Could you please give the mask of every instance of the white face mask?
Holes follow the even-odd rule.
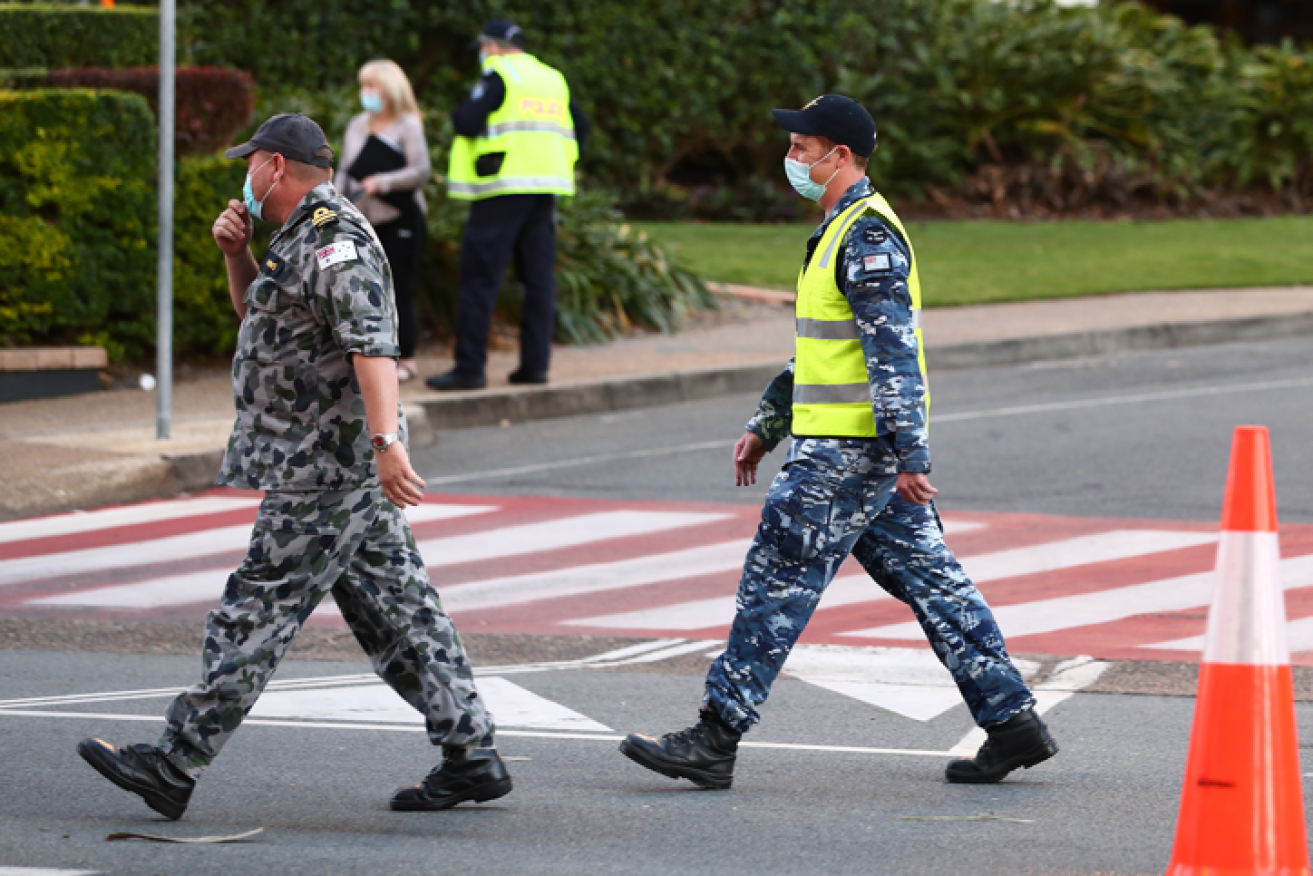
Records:
[[[837,175],[839,168],[834,171],[825,183],[818,183],[811,179],[811,169],[826,160],[838,148],[837,145],[815,162],[808,164],[786,157],[784,161],[786,176],[795,190],[803,197],[816,202],[824,195],[829,184]]]

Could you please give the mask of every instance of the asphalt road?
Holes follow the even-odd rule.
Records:
[[[585,738],[502,736],[500,746],[517,783],[513,794],[492,804],[440,813],[391,813],[385,800],[393,787],[417,781],[435,759],[421,732],[247,725],[201,783],[185,820],[173,824],[154,817],[138,800],[103,781],[72,754],[77,740],[95,734],[122,742],[153,739],[163,699],[66,706],[65,711],[147,716],[142,723],[116,719],[0,715],[4,788],[0,801],[0,865],[136,874],[326,873],[625,874],[799,873],[804,874],[1161,874],[1168,861],[1192,708],[1188,698],[1084,695],[1060,705],[1048,716],[1062,748],[1059,758],[997,786],[955,787],[942,782],[943,754],[971,724],[961,706],[928,723],[910,721],[795,680],[781,679],[754,742],[808,746],[800,749],[744,748],[730,792],[704,792],[641,770],[615,751],[619,732],[668,730],[687,723],[701,687],[697,676],[573,671],[515,676],[516,683],[616,729],[617,735]],[[0,680],[14,696],[80,691],[181,686],[193,678],[195,660],[178,657],[64,655],[0,652]],[[110,832],[129,831],[177,837],[235,834],[263,827],[264,835],[242,844],[198,846],[104,841]],[[362,671],[358,664],[296,663],[285,666],[281,678]],[[823,751],[820,746],[924,748],[926,755]],[[1313,705],[1299,707],[1301,724],[1313,727]]]
[[[1133,354],[1030,366],[933,373],[931,447],[939,505],[944,509],[1209,521],[1219,517],[1232,429],[1238,424],[1261,424],[1271,428],[1280,516],[1288,522],[1313,522],[1313,466],[1306,465],[1308,436],[1313,433],[1313,342],[1297,340]],[[466,493],[526,493],[760,503],[766,485],[784,459],[783,447],[768,457],[756,488],[735,489],[729,463],[731,448],[756,405],[756,396],[738,396],[626,413],[440,433],[439,444],[416,452],[418,469],[436,491]]]
[[[502,735],[517,790],[495,804],[435,814],[394,814],[385,808],[392,787],[419,780],[436,759],[421,733],[357,726],[247,725],[202,782],[185,821],[167,824],[93,773],[72,751],[79,738],[96,734],[120,743],[153,740],[162,726],[160,696],[42,707],[54,715],[0,714],[0,866],[132,874],[309,873],[588,873],[1161,874],[1168,862],[1193,704],[1187,697],[1078,694],[1046,714],[1062,749],[1058,758],[996,787],[949,786],[941,780],[945,754],[971,726],[961,705],[928,722],[915,721],[797,680],[782,678],[749,741],[792,746],[744,748],[733,791],[705,792],[644,772],[617,753],[615,738],[629,730],[662,733],[691,723],[702,683],[697,673],[564,669],[512,676],[524,689],[611,728],[611,733]],[[1313,344],[1290,341],[1103,358],[1079,363],[934,374],[934,477],[945,509],[1196,520],[1217,520],[1232,426],[1265,423],[1273,432],[1280,511],[1286,521],[1313,521],[1313,471],[1303,464],[1313,405]],[[773,454],[757,488],[734,489],[728,453],[756,399],[744,396],[623,414],[443,433],[439,444],[415,454],[434,491],[758,502],[784,454]],[[0,699],[180,687],[194,680],[198,657],[0,652]],[[104,841],[115,830],[180,837],[238,833],[258,827],[266,833],[247,844],[197,846]],[[365,663],[288,662],[279,679],[369,672]],[[1313,705],[1299,705],[1303,751],[1313,748]]]

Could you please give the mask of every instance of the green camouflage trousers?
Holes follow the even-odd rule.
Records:
[[[265,494],[245,559],[228,580],[220,607],[207,615],[203,681],[180,695],[167,710],[167,729],[158,744],[174,764],[194,778],[212,761],[255,703],[299,630],[329,590],[378,675],[424,717],[433,745],[487,747],[493,745],[494,723],[475,687],[472,669],[451,619],[442,611],[403,513],[375,485],[351,490]]]

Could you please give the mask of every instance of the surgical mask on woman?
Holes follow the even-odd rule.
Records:
[[[838,167],[824,183],[818,183],[811,179],[811,169],[827,159],[838,148],[837,145],[815,162],[808,164],[786,157],[784,161],[786,175],[793,188],[803,197],[809,200],[818,201],[824,194],[828,185],[840,171]]]
[[[384,103],[381,95],[376,92],[366,91],[362,91],[360,95],[360,102],[363,109],[370,114],[377,114],[382,112],[384,108]]]

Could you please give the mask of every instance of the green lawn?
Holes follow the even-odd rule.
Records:
[[[916,248],[926,306],[1063,297],[1129,291],[1313,284],[1313,217],[1300,216],[1265,219],[1114,222],[1069,221],[1034,224],[995,222],[911,222],[908,229]],[[777,289],[793,289],[811,226],[791,225],[762,226],[696,223],[642,223],[638,226],[672,249],[680,260],[707,279]]]

